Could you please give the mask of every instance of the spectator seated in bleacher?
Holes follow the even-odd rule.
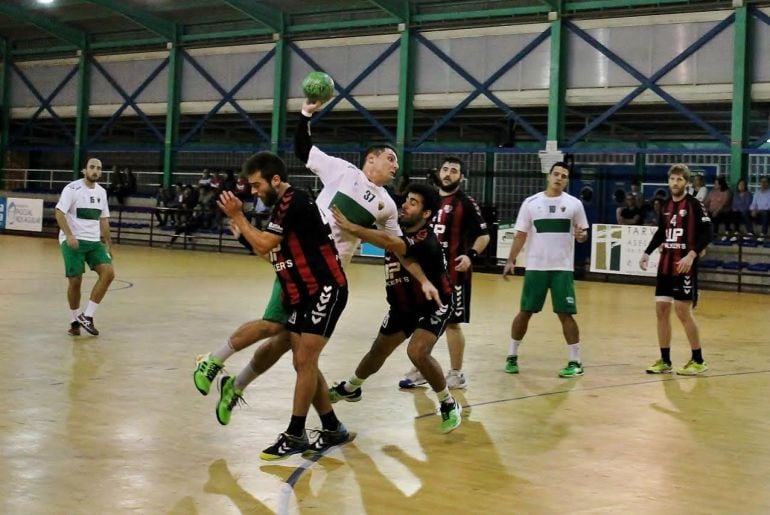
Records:
[[[744,179],[740,179],[737,184],[735,194],[733,195],[730,216],[733,227],[733,234],[729,241],[736,241],[741,236],[740,229],[740,225],[743,224],[745,228],[744,239],[751,239],[754,235],[753,226],[750,209],[753,199],[753,195],[747,188],[747,184]]]
[[[212,226],[215,218],[215,214],[217,210],[215,193],[213,189],[210,185],[199,187],[198,194],[198,202],[195,208],[202,214],[202,227],[209,230]]]
[[[664,200],[659,197],[652,198],[651,207],[646,211],[644,216],[643,225],[659,227],[660,220],[662,213]]]
[[[642,214],[641,210],[638,206],[636,197],[630,193],[625,197],[626,205],[619,211],[617,223],[623,225],[640,225],[642,221]]]
[[[713,233],[715,237],[719,235],[719,227],[722,223],[725,227],[725,232],[722,238],[725,242],[729,237],[729,232],[730,212],[732,204],[732,194],[724,177],[718,177],[715,182],[715,186],[707,196],[704,205],[712,221]]]
[[[172,201],[172,196],[165,187],[161,185],[158,189],[155,196],[157,208],[165,208],[172,207],[168,204]],[[156,210],[154,214],[158,221],[158,226],[161,227],[167,225],[169,217],[169,212]]]
[[[761,243],[768,237],[768,227],[770,224],[770,183],[767,176],[760,177],[760,189],[754,193],[752,204],[750,206],[751,215],[755,222],[761,225],[761,234],[756,240]]]

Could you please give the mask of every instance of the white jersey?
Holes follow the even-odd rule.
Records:
[[[339,229],[330,211],[331,206],[336,205],[351,222],[366,227],[374,226],[392,235],[401,236],[402,232],[398,223],[398,210],[394,201],[385,188],[372,183],[359,168],[345,160],[327,155],[315,146],[310,149],[307,167],[320,178],[324,186],[316,201],[322,216],[329,225],[341,260],[345,267],[350,261],[361,239]]]
[[[94,188],[87,188],[84,178],[69,183],[63,190],[55,208],[64,213],[67,222],[74,236],[79,240],[92,241],[100,241],[100,219],[110,217],[106,191],[101,185],[95,183]],[[59,236],[60,243],[66,240],[66,236],[60,229]]]
[[[526,265],[527,270],[553,271],[558,270],[574,271],[574,226],[587,229],[588,223],[582,203],[576,198],[564,192],[559,197],[548,197],[543,191],[527,198],[521,206],[514,229],[527,234],[526,247],[527,245]]]

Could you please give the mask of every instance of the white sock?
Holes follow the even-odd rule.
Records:
[[[359,379],[354,373],[349,379],[349,380],[344,383],[343,387],[346,392],[351,393],[361,386],[364,383],[365,379]]]
[[[450,393],[448,387],[445,387],[442,391],[436,392],[439,402],[447,402],[451,399]]]
[[[580,356],[580,342],[573,344],[568,344],[569,353],[570,357],[569,356],[569,361],[575,361],[579,363],[582,363]]]
[[[255,372],[250,362],[244,368],[236,377],[234,384],[234,388],[237,390],[242,391],[253,381],[260,375]]]
[[[84,313],[84,316],[89,317],[93,317],[99,305],[99,304],[89,300],[89,301]]]
[[[79,308],[77,309],[71,310],[71,321],[73,322],[77,321],[77,317],[79,316],[81,312]]]
[[[510,341],[508,356],[517,356],[518,354],[518,348],[521,343],[521,340],[519,340],[511,339],[511,343]]]
[[[232,347],[229,337],[224,345],[212,353],[211,356],[216,358],[223,363],[237,351]]]

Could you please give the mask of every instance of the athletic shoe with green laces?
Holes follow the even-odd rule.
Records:
[[[260,459],[267,461],[275,461],[284,459],[292,455],[302,453],[309,448],[309,440],[304,430],[302,437],[294,436],[284,432],[279,435],[275,443],[261,452]]]
[[[193,374],[194,382],[197,390],[203,395],[208,395],[212,383],[217,375],[222,369],[224,367],[224,363],[209,354],[204,356],[202,355],[197,357],[197,367]]]
[[[558,375],[563,378],[569,378],[583,375],[584,371],[581,363],[574,361],[569,361],[567,367],[561,370]]]
[[[670,363],[667,363],[661,359],[658,359],[656,362],[646,369],[646,373],[651,374],[667,374],[672,372],[672,367]]]
[[[676,370],[677,375],[683,375],[692,376],[701,374],[708,370],[708,366],[706,362],[698,363],[690,359],[685,366]]]
[[[329,389],[329,394],[330,402],[335,403],[343,399],[349,402],[357,402],[361,400],[362,396],[362,390],[360,386],[351,392],[348,392],[345,386],[347,384],[346,380],[341,382],[333,384]]]
[[[442,432],[446,434],[452,431],[461,425],[462,420],[461,416],[462,410],[461,404],[451,397],[451,400],[447,402],[442,402],[440,405],[440,413],[442,418],[441,427]]]
[[[519,374],[519,369],[517,361],[518,356],[510,355],[506,359],[505,369],[504,369],[506,373],[513,374]]]
[[[242,390],[237,390],[234,385],[235,377],[225,376],[221,379],[220,386],[220,398],[217,405],[216,412],[217,419],[221,425],[227,425],[230,420],[232,412],[235,406],[241,403],[245,403]]]
[[[310,433],[318,434],[314,441],[312,441],[307,449],[303,453],[303,457],[311,457],[318,454],[322,454],[333,447],[347,443],[354,439],[356,433],[350,433],[341,422],[336,430],[311,430]]]

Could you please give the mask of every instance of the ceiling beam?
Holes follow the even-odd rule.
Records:
[[[409,17],[409,4],[407,0],[367,0],[372,4],[382,10],[404,22],[408,21]]]
[[[167,41],[174,42],[178,39],[178,34],[177,25],[173,22],[153,14],[145,10],[129,6],[124,2],[113,0],[87,0],[88,2],[117,13],[146,29],[165,38]]]
[[[56,37],[81,49],[85,47],[87,42],[87,38],[86,33],[70,26],[62,24],[47,17],[36,14],[26,9],[13,5],[0,2],[0,13],[15,20],[30,24]]]
[[[224,3],[248,16],[252,19],[266,26],[276,33],[283,33],[285,26],[283,12],[277,10],[266,6],[256,0],[223,0]]]

